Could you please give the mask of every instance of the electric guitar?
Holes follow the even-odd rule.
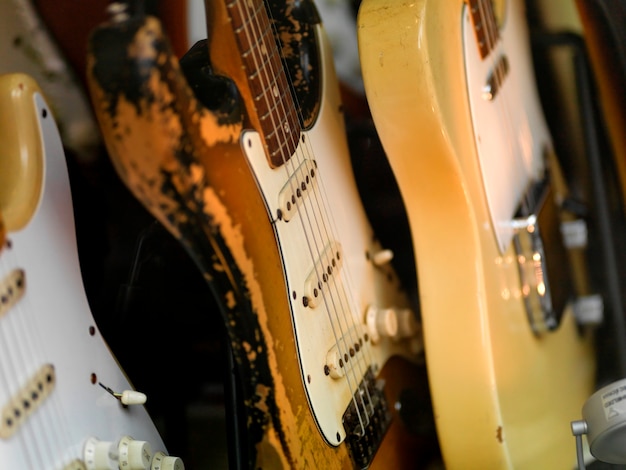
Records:
[[[364,213],[352,175],[338,88],[328,44],[311,2],[274,2],[268,9],[262,0],[230,1],[206,1],[208,40],[199,42],[178,62],[156,18],[135,15],[116,4],[109,22],[94,30],[89,44],[87,77],[96,113],[110,156],[121,178],[148,210],[183,244],[213,290],[230,339],[241,388],[246,435],[238,449],[247,454],[244,466],[251,468],[416,468],[429,452],[430,441],[419,434],[419,415],[430,409],[420,409],[419,394],[428,388],[420,373],[421,337],[415,311],[389,261],[392,254],[378,243]]]
[[[0,468],[12,469],[90,470],[126,468],[158,470],[181,470],[185,467],[179,458],[167,455],[161,437],[143,405],[146,397],[134,390],[104,341],[94,321],[83,289],[76,244],[70,187],[60,135],[50,109],[36,81],[26,74],[15,73],[0,75],[0,217]]]
[[[576,251],[584,247],[584,226],[561,205],[567,195],[535,90],[522,1],[441,1],[363,0],[358,17],[358,44],[365,89],[377,131],[396,177],[407,210],[415,252],[428,374],[442,455],[447,468],[531,468],[570,469],[576,466],[569,423],[594,388],[595,358],[590,329],[578,326],[575,312],[588,301],[597,314],[602,308],[601,298],[577,297],[577,269],[572,268]],[[560,236],[562,230],[571,230],[579,240]]]

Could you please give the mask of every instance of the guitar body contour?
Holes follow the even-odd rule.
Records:
[[[123,405],[110,391],[121,394],[133,388],[100,334],[90,310],[83,287],[77,249],[70,186],[61,138],[51,111],[37,82],[27,74],[0,74],[0,139],[3,143],[0,159],[0,405],[0,467],[6,469],[87,470],[128,466],[128,459],[135,449],[122,458],[118,445],[124,440],[126,450],[139,442],[151,462],[157,451],[165,452],[165,448],[157,429],[142,404]],[[176,469],[183,469],[180,458],[169,462]]]
[[[574,441],[568,426],[594,388],[594,355],[589,331],[580,330],[572,313],[572,302],[568,303],[557,327],[531,329],[512,230],[514,212],[526,189],[550,164],[543,154],[550,152],[550,143],[534,88],[522,1],[494,2],[498,25],[482,43],[492,49],[484,61],[480,57],[466,2],[441,1],[363,0],[358,19],[359,51],[368,101],[379,136],[396,177],[407,211],[415,249],[427,365],[438,435],[446,468],[568,469],[575,467]],[[488,84],[493,70],[500,73],[485,99],[483,84]],[[482,2],[468,2],[481,11]],[[570,270],[565,263],[558,270]]]
[[[297,12],[299,21],[281,23],[284,55],[279,55],[274,32],[262,1],[207,1],[208,41],[200,42],[178,63],[156,18],[116,16],[95,30],[90,41],[87,73],[94,106],[112,160],[122,180],[154,216],[183,244],[216,296],[232,347],[241,388],[246,426],[243,463],[251,468],[384,468],[389,462],[400,468],[417,468],[431,451],[429,438],[411,429],[410,407],[397,406],[409,400],[413,406],[427,386],[420,373],[421,336],[406,293],[390,265],[376,256],[383,251],[365,217],[352,174],[332,57],[318,23],[308,23],[307,1],[277,5]],[[281,60],[298,68],[303,63],[294,44],[316,44],[310,63],[290,79],[295,92],[320,85],[321,98],[311,91],[296,105]],[[278,19],[287,13],[273,12]]]

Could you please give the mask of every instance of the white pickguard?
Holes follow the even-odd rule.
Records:
[[[4,280],[13,269],[21,269],[25,272],[26,286],[23,297],[0,318],[0,407],[4,407],[36,371],[44,364],[52,364],[56,372],[56,383],[50,394],[9,439],[0,439],[0,469],[39,470],[44,469],[59,470],[85,468],[84,449],[87,438],[114,442],[126,435],[149,443],[154,451],[165,451],[165,446],[143,405],[133,405],[124,409],[116,398],[99,386],[99,381],[118,393],[132,388],[98,331],[84,292],[77,253],[71,195],[65,159],[58,130],[47,105],[39,93],[35,93],[33,105],[38,116],[46,111],[48,116],[39,119],[44,151],[45,178],[41,200],[36,212],[24,229],[7,235],[9,243],[0,252],[0,277]]]
[[[464,5],[462,20],[464,59],[475,143],[479,158],[487,200],[500,251],[504,254],[513,236],[512,219],[531,181],[540,178],[544,167],[544,153],[551,143],[535,87],[534,74],[530,60],[529,41],[523,10],[511,11],[513,7],[522,6],[523,2],[507,2],[506,20],[500,31],[500,38],[484,61],[480,57],[467,5]],[[511,66],[500,88],[492,101],[483,98],[483,88],[499,57],[505,54]]]
[[[277,169],[269,167],[258,133],[249,131],[242,138],[242,147],[246,152],[274,224],[283,261],[297,342],[302,376],[312,410],[322,433],[330,444],[338,446],[346,437],[341,418],[368,367],[376,373],[390,356],[396,354],[415,359],[422,347],[420,335],[414,333],[410,338],[396,339],[382,337],[379,342],[364,341],[362,350],[349,359],[348,372],[341,378],[331,378],[324,373],[324,367],[337,346],[343,355],[367,333],[373,336],[364,323],[367,307],[396,309],[399,315],[412,315],[404,297],[399,294],[399,282],[386,267],[374,268],[367,257],[381,250],[374,237],[364,212],[353,177],[338,89],[331,85],[336,79],[328,44],[320,27],[318,34],[321,40],[324,95],[319,116],[313,128],[302,134],[298,148],[288,163]],[[303,306],[302,297],[307,278],[329,245],[340,247],[342,263],[332,274],[333,281],[323,288],[324,293],[314,308]],[[282,188],[290,187],[290,176],[311,165],[315,161],[316,182],[302,192],[307,194],[299,208],[292,214],[288,222],[277,220],[277,212],[281,207],[279,196]]]

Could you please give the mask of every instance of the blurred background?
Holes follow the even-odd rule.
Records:
[[[0,72],[23,71],[33,74],[50,100],[64,140],[70,172],[82,272],[92,312],[110,346],[137,389],[148,394],[147,406],[162,433],[170,453],[183,457],[188,470],[229,468],[229,423],[236,405],[231,402],[233,371],[221,321],[215,301],[193,263],[179,245],[136,201],[115,174],[100,138],[85,89],[86,47],[89,32],[107,18],[107,1],[56,0],[3,0],[0,13]],[[623,195],[624,125],[624,82],[610,77],[624,77],[624,2],[614,2],[614,10],[604,8],[612,2],[528,0],[528,20],[532,32],[539,90],[557,150],[576,198],[590,208],[598,201],[589,175],[587,138],[590,125],[597,134],[605,171],[608,216],[616,237],[607,241],[596,211],[587,214],[593,240],[590,256],[596,260],[593,286],[607,297],[609,314],[598,330],[599,356],[598,384],[607,383],[624,375],[621,296],[612,282],[624,279]],[[411,252],[410,237],[397,188],[376,135],[364,95],[356,43],[357,0],[315,0],[332,43],[344,102],[350,148],[356,162],[355,171],[373,224],[383,242],[398,252]],[[161,19],[179,58],[207,34],[202,0],[144,0],[140,7]],[[592,82],[585,85],[593,98],[594,121],[588,125],[581,109],[576,57],[582,48],[592,72]],[[416,277],[411,256],[403,256],[396,267],[409,286]],[[608,243],[614,246],[616,266],[608,266],[602,247]],[[612,58],[611,73],[606,73],[606,53]],[[590,38],[592,46],[581,45],[580,38]]]

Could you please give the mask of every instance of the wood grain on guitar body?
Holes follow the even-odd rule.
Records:
[[[123,407],[124,397],[137,395],[101,336],[89,309],[79,266],[71,195],[63,146],[54,118],[38,84],[28,75],[17,73],[0,75],[0,240],[0,469],[100,470],[126,468],[156,469],[164,461],[174,470],[183,470],[182,460],[164,453],[165,448],[156,427],[141,404]]]
[[[417,266],[427,365],[440,444],[446,468],[570,469],[576,465],[568,424],[594,387],[595,358],[589,328],[579,328],[573,310],[581,304],[569,275],[578,245],[571,240],[564,240],[560,232],[572,219],[560,205],[567,195],[536,95],[522,0],[439,1],[363,0],[358,19],[359,50],[365,87],[375,125],[400,187],[410,222]]]
[[[112,13],[111,21],[94,30],[89,46],[88,77],[94,106],[110,155],[121,178],[140,201],[184,245],[218,298],[242,384],[248,441],[245,445],[250,468],[359,468],[370,467],[415,468],[424,454],[419,447],[427,440],[410,432],[405,399],[412,401],[412,392],[428,387],[420,379],[421,332],[405,291],[368,223],[353,179],[332,58],[313,5],[309,2],[278,2],[266,8],[263,1],[206,1],[208,40],[197,43],[178,63],[156,18],[129,15],[123,8]]]

